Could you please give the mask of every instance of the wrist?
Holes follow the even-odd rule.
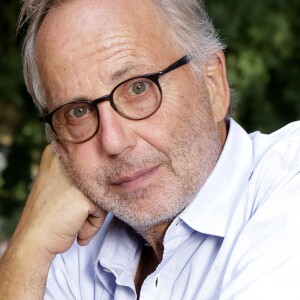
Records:
[[[47,278],[51,263],[55,256],[54,255],[50,256],[41,250],[34,241],[35,240],[15,235],[10,242],[6,251],[0,262],[0,299],[10,299],[23,300],[28,299],[32,300],[39,299],[43,299]]]
[[[47,250],[47,247],[43,245],[43,238],[40,238],[38,234],[33,232],[29,232],[29,230],[17,230],[13,236],[8,246],[6,255],[13,255],[15,260],[19,262],[23,267],[30,266],[32,272],[35,268],[39,272],[41,276],[47,275],[51,264],[56,255]]]

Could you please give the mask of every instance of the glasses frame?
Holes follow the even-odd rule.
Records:
[[[52,130],[59,140],[70,142],[76,144],[83,143],[89,140],[94,137],[98,130],[100,122],[98,104],[99,104],[105,101],[109,101],[111,106],[118,114],[127,119],[132,120],[143,120],[155,114],[160,107],[162,102],[162,90],[159,82],[159,78],[164,75],[182,66],[187,64],[191,61],[193,57],[191,54],[187,54],[164,69],[160,71],[152,73],[144,74],[132,77],[121,82],[118,85],[114,87],[110,94],[105,95],[98,98],[94,100],[77,100],[70,102],[64,104],[58,107],[51,112],[39,118],[41,122],[49,124]],[[135,118],[128,116],[117,109],[113,99],[114,92],[123,84],[132,80],[138,79],[139,78],[145,78],[155,83],[158,88],[161,95],[160,103],[156,109],[150,114],[144,117],[140,118]],[[89,137],[81,141],[71,141],[66,139],[58,134],[54,128],[52,119],[55,113],[63,107],[64,107],[73,103],[76,104],[86,104],[92,107],[95,111],[97,115],[97,127],[94,133]]]

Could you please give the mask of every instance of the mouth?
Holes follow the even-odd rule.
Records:
[[[156,166],[137,171],[133,173],[122,176],[116,180],[112,181],[111,184],[114,187],[118,187],[125,191],[131,191],[139,189],[145,187],[151,183],[151,182],[158,173],[161,168],[161,164]]]

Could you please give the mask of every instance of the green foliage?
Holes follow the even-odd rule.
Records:
[[[1,2],[0,7],[0,108],[0,153],[4,154],[7,158],[7,166],[0,176],[0,241],[10,236],[14,228],[21,210],[30,190],[36,167],[39,161],[41,151],[45,144],[43,130],[38,121],[37,112],[25,88],[22,75],[22,68],[20,58],[20,40],[16,38],[16,28],[18,12],[20,8],[18,2],[7,0]]]
[[[300,115],[300,39],[296,36],[300,31],[300,0],[285,1],[279,0],[255,0],[251,1],[241,0],[208,0],[207,5],[210,15],[219,31],[220,35],[228,46],[227,54],[228,73],[231,84],[235,88],[238,100],[236,118],[248,131],[259,130],[269,132],[276,129],[293,120],[299,119]],[[2,0],[0,4],[0,152],[7,154],[7,166],[0,176],[0,241],[10,236],[31,187],[40,157],[41,152],[45,145],[43,129],[38,120],[38,115],[26,90],[23,82],[20,58],[20,45],[21,37],[16,38],[15,34],[18,12],[20,8],[18,1]]]
[[[270,132],[293,120],[300,119],[300,103],[299,99],[300,89],[300,42],[298,35],[300,28],[300,2],[296,0],[287,1],[275,0],[252,1],[220,0],[210,0],[207,4],[210,15],[228,47],[227,53],[228,75],[230,81],[237,92],[238,102],[236,119],[250,131],[259,130]]]

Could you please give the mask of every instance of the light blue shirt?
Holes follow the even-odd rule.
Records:
[[[156,300],[178,299],[191,300],[240,299],[267,300],[300,299],[300,122],[293,123],[270,135],[256,133],[249,135],[236,123],[231,119],[229,134],[221,156],[215,168],[196,198],[170,225],[165,235],[163,260],[154,272],[144,281],[139,299]],[[92,242],[87,247],[80,247],[75,243],[68,252],[56,256],[49,273],[45,299],[84,299],[112,299],[123,300],[136,299],[134,278],[141,253],[143,242],[124,224],[109,214],[104,225]]]

